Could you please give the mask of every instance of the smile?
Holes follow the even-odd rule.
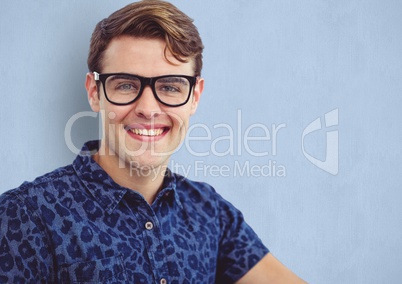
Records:
[[[130,129],[131,132],[137,135],[145,136],[149,136],[153,137],[161,135],[164,131],[164,129],[163,128],[157,129],[143,129],[133,128],[135,129]]]

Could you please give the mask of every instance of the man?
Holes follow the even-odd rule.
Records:
[[[241,213],[221,197],[208,184],[191,181],[170,171],[167,167],[170,156],[183,140],[192,114],[196,111],[205,83],[201,76],[203,46],[197,30],[188,17],[169,3],[151,0],[131,4],[114,13],[97,25],[91,39],[88,61],[89,72],[85,84],[91,109],[102,114],[103,140],[87,142],[73,164],[56,170],[6,193],[0,199],[0,283],[304,283],[300,279],[278,262],[244,221]]]

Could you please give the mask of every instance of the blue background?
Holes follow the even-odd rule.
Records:
[[[400,283],[402,258],[401,122],[402,118],[402,1],[345,1],[247,1],[243,0],[199,1],[176,0],[172,2],[194,19],[205,45],[203,76],[207,82],[199,110],[191,121],[210,130],[211,139],[202,142],[192,141],[190,151],[211,152],[203,158],[190,153],[185,143],[173,157],[173,163],[189,170],[189,178],[210,182],[225,197],[241,209],[248,221],[273,253],[297,274],[311,283]],[[64,133],[67,122],[74,114],[89,110],[84,85],[89,38],[96,23],[129,1],[21,1],[2,2],[0,13],[0,87],[1,93],[0,138],[0,192],[4,191],[72,161],[75,155],[66,145]],[[318,159],[326,159],[326,131],[338,131],[339,151],[328,153],[339,162],[337,174],[330,174],[309,162],[302,151],[302,132],[316,118],[322,118],[322,129],[306,136],[304,143],[307,152]],[[272,125],[286,125],[278,132],[274,154],[272,141],[249,141],[247,146],[255,152],[269,152],[262,157],[255,157],[243,144],[246,129],[259,124],[272,131]],[[72,141],[78,149],[85,141],[99,137],[98,118],[87,116],[72,124]],[[270,162],[285,169],[285,176],[236,171],[236,165],[248,165],[260,169]],[[326,129],[324,115],[332,110],[338,110],[338,124]],[[229,169],[226,176],[217,176],[207,166]],[[263,127],[253,127],[248,136],[264,136]],[[206,132],[199,127],[190,132],[192,137],[206,137]],[[226,138],[229,130],[221,125],[233,128],[233,142]],[[233,154],[219,155],[231,147],[235,150]]]

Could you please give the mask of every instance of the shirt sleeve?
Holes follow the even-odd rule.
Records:
[[[243,276],[263,258],[269,251],[249,225],[245,221],[241,212],[230,203],[219,196],[218,201],[219,214],[221,230],[217,272],[216,283],[233,283],[240,279]]]
[[[50,254],[45,239],[43,227],[36,217],[35,211],[29,210],[22,200],[16,194],[10,193],[5,193],[0,198],[0,283],[48,283],[52,282],[46,277],[50,274],[52,268],[51,263],[52,256]]]

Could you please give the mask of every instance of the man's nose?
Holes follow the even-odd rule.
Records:
[[[158,115],[162,112],[160,106],[160,104],[155,97],[152,90],[150,86],[146,86],[143,90],[143,92],[140,97],[134,104],[134,110],[137,115],[138,116],[143,117],[147,119],[150,119]]]

